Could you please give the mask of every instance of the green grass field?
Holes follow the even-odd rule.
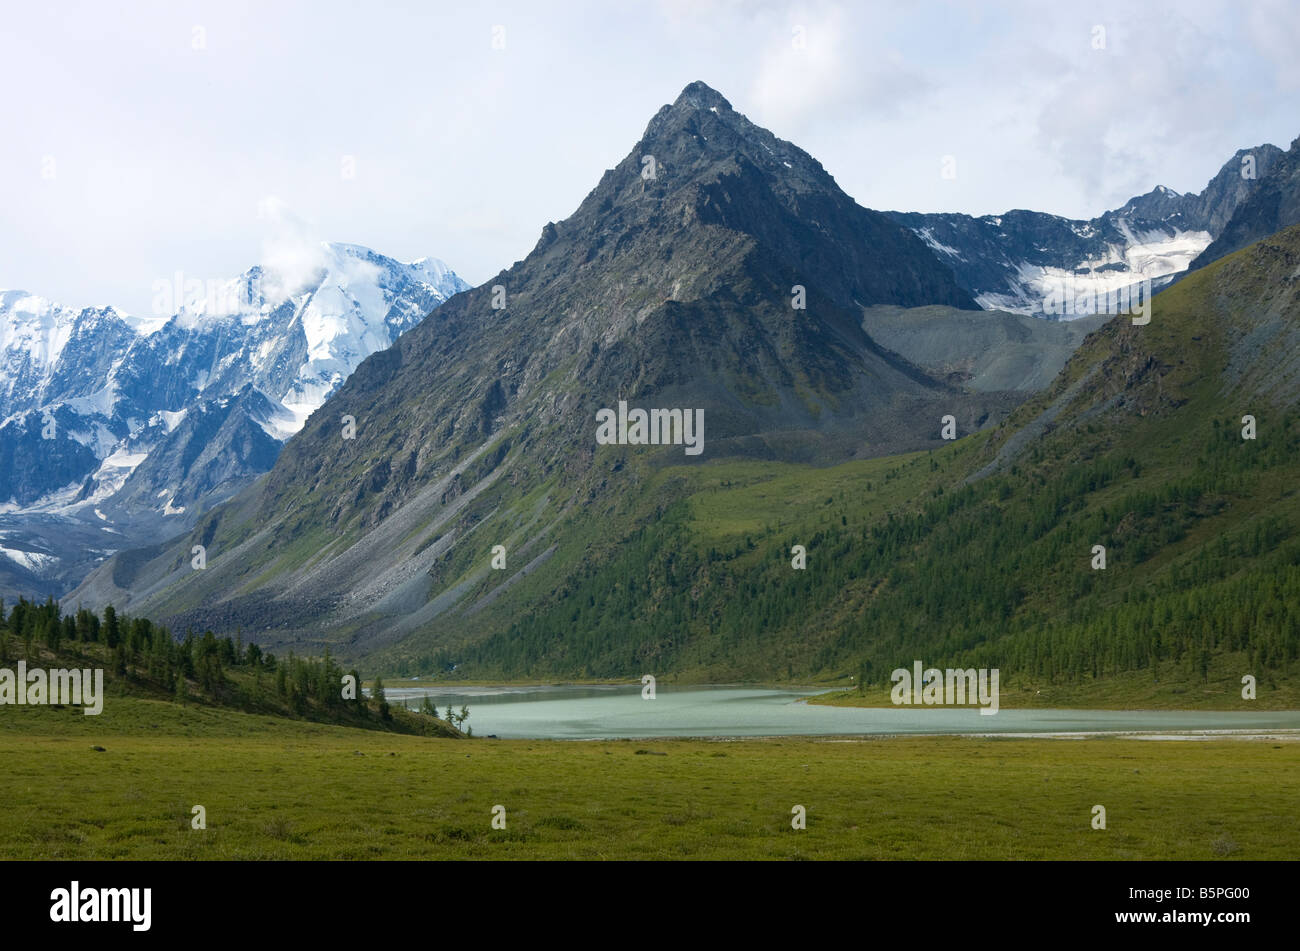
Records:
[[[919,738],[597,742],[460,740],[407,736],[125,697],[94,718],[69,709],[7,707],[0,711],[0,857],[11,859],[1185,859],[1289,859],[1300,855],[1300,742]],[[190,829],[192,806],[206,808],[207,830]],[[807,808],[807,830],[790,827],[795,804]],[[1107,830],[1091,828],[1093,805],[1107,810]],[[492,808],[505,806],[506,829],[492,829]]]

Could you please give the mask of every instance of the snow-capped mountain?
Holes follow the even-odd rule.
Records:
[[[1283,153],[1276,146],[1266,145],[1237,152],[1199,194],[1182,194],[1161,186],[1091,220],[1074,220],[1035,211],[1015,210],[999,215],[928,214],[895,212],[888,213],[919,236],[953,271],[959,284],[984,308],[1038,316],[1078,316],[1090,312],[1085,309],[1066,314],[1052,313],[1051,300],[1104,301],[1105,294],[1148,280],[1156,291],[1180,274],[1220,235],[1235,212],[1265,181]]]
[[[154,541],[185,528],[200,512],[233,493],[270,467],[283,444],[367,356],[386,348],[445,299],[469,287],[442,262],[431,257],[404,264],[361,246],[327,243],[292,267],[256,266],[230,281],[204,283],[176,278],[154,284],[154,316],[133,317],[111,307],[77,311],[22,291],[0,291],[0,590],[61,593],[83,559],[59,548],[62,534],[84,546],[85,523],[105,534],[105,550]],[[12,587],[10,578],[51,583]],[[75,531],[59,531],[70,519],[84,524]]]

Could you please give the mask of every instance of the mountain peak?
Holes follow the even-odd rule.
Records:
[[[815,158],[734,110],[721,94],[702,82],[693,82],[651,118],[641,139],[614,169],[609,170],[569,220],[544,228],[535,250],[551,259],[567,255],[570,267],[613,266],[613,259],[635,243],[644,243],[643,255],[676,262],[684,247],[709,244],[715,257],[728,247],[746,259],[759,255],[788,288],[802,280],[845,308],[871,303],[920,304],[939,303],[974,308],[974,302],[956,286],[950,271],[921,241],[884,216],[855,204]],[[721,278],[706,267],[697,267],[670,280],[661,268],[645,276],[668,298],[680,300],[700,279],[699,291],[716,286]],[[718,229],[705,242],[696,226]]]
[[[639,173],[647,156],[653,156],[657,165],[666,165],[678,182],[690,176],[714,181],[718,174],[746,165],[772,178],[772,187],[786,193],[806,193],[810,191],[840,191],[834,180],[815,158],[791,143],[781,139],[733,108],[726,98],[703,82],[697,81],[686,86],[674,102],[661,108],[651,119],[641,140],[624,162]]]
[[[725,151],[737,144],[737,139],[753,142],[760,141],[771,149],[780,141],[767,130],[749,120],[746,116],[736,111],[723,95],[701,81],[695,81],[686,86],[673,102],[662,107],[648,123],[642,144],[684,133],[699,145],[710,142],[718,149]]]
[[[687,85],[672,105],[672,110],[691,109],[699,111],[705,110],[720,111],[724,110],[732,111],[731,105],[725,97],[702,81],[697,80]]]

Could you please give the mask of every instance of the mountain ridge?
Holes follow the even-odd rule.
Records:
[[[939,442],[939,417],[951,410],[971,429],[1005,414],[1023,396],[964,392],[875,342],[862,327],[861,307],[871,304],[974,306],[924,244],[888,218],[853,203],[814,159],[749,122],[714,91],[694,83],[650,120],[641,139],[562,223],[548,223],[529,257],[439,307],[389,349],[366,360],[282,453],[273,470],[252,489],[204,519],[191,536],[240,555],[193,578],[170,547],[128,570],[107,566],[76,597],[121,597],[123,582],[147,593],[142,606],[193,621],[204,611],[300,629],[305,619],[365,641],[392,635],[386,618],[400,615],[402,630],[436,616],[448,599],[438,594],[435,561],[492,508],[530,507],[526,522],[543,535],[586,494],[609,490],[595,458],[595,412],[625,399],[631,405],[705,408],[708,453],[829,460]],[[357,440],[341,440],[339,418],[356,416]],[[933,432],[919,433],[906,421],[920,413],[934,419]],[[228,583],[245,592],[229,602],[219,592]],[[353,592],[338,588],[350,576]]]
[[[1300,621],[1288,607],[1300,587],[1300,516],[1288,480],[1298,453],[1300,229],[1281,232],[1192,275],[1155,299],[1150,324],[1113,316],[1079,339],[1057,341],[1069,359],[1044,389],[1029,381],[1042,367],[952,362],[935,344],[916,292],[950,293],[934,264],[905,239],[875,254],[885,270],[871,274],[858,235],[896,233],[848,206],[812,169],[775,188],[766,177],[792,158],[730,159],[728,112],[700,90],[681,109],[657,112],[647,134],[564,222],[547,224],[533,253],[479,288],[447,301],[390,349],[369,358],[289,444],[264,479],[204,516],[186,537],[112,558],[73,595],[92,604],[118,599],[175,627],[255,630],[266,643],[364,658],[383,671],[480,677],[624,677],[652,671],[703,680],[862,676],[865,682],[909,658],[1004,669],[1010,677],[1090,679],[1142,670],[1186,684],[1212,664],[1247,666],[1284,679],[1300,645]],[[708,448],[696,459],[676,445],[601,445],[593,438],[598,411],[617,405],[704,409]],[[992,314],[975,329],[1012,339],[1033,323]],[[806,265],[843,273],[806,283],[806,312],[790,306]],[[1025,386],[1015,395],[966,386],[982,376]],[[1257,413],[1260,439],[1241,439],[1239,419]],[[1089,567],[1096,543],[1107,549],[1111,571]],[[356,439],[340,434],[343,415],[356,417]],[[205,546],[206,568],[192,568],[192,546]],[[895,305],[870,301],[876,291],[899,295]],[[960,440],[940,438],[948,417]]]
[[[269,467],[281,444],[367,354],[386,347],[439,302],[469,287],[437,258],[401,263],[359,245],[321,243],[299,255],[309,264],[297,274],[257,265],[232,280],[210,283],[163,280],[155,284],[155,309],[176,309],[170,317],[137,319],[114,307],[75,310],[21,291],[0,292],[0,458],[7,462],[0,480],[0,547],[34,556],[44,567],[34,573],[32,557],[0,556],[0,590],[38,597],[80,580],[86,537],[103,539],[92,550],[115,550],[126,540],[149,540],[185,529],[204,508],[231,495]],[[141,492],[142,474],[122,496],[135,470],[156,451],[161,455],[187,437],[192,450],[208,457],[207,477],[191,479],[184,451],[169,456],[176,466],[152,466],[152,491]],[[207,433],[215,442],[198,446],[186,417],[205,417],[215,410],[240,417]],[[214,461],[225,452],[233,464]]]
[[[1300,137],[1296,138],[1285,153],[1281,153],[1265,168],[1256,170],[1259,186],[1235,208],[1213,240],[1189,265],[1189,270],[1198,269],[1226,255],[1300,222]]]
[[[915,232],[952,267],[959,284],[986,309],[1062,319],[1071,317],[1049,309],[1044,301],[1063,288],[1067,297],[1093,297],[1147,280],[1155,291],[1173,282],[1215,243],[1238,210],[1269,178],[1286,154],[1275,146],[1265,144],[1235,152],[1199,193],[1179,193],[1161,185],[1089,220],[1078,220],[1019,208],[997,215],[972,216],[958,213],[887,212],[890,216]],[[1099,307],[1082,313],[1101,312]]]

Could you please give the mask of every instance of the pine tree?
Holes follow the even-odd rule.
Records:
[[[106,645],[111,648],[117,647],[120,640],[120,628],[115,608],[110,604],[104,610],[103,619],[103,627]]]

